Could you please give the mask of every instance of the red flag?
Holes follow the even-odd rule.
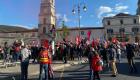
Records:
[[[41,41],[41,45],[45,47],[45,48],[49,48],[49,41],[46,39],[42,39]]]
[[[87,33],[87,37],[90,42],[90,39],[91,31],[88,31]]]
[[[78,35],[76,38],[76,43],[77,45],[80,44],[80,37]]]
[[[114,37],[113,39],[112,37],[112,41],[113,43],[117,43],[117,38]]]

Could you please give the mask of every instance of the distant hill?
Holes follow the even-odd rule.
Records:
[[[0,32],[15,32],[26,31],[30,29],[28,29],[23,27],[17,26],[5,25],[0,25]]]

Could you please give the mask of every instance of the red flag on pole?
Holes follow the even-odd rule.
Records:
[[[112,37],[112,41],[113,43],[117,43],[117,38],[114,37],[113,39]]]
[[[41,41],[41,45],[45,47],[45,48],[49,48],[49,41],[46,39],[42,39]]]
[[[76,38],[76,43],[77,45],[80,44],[80,37],[78,35]]]
[[[90,39],[91,31],[88,31],[87,33],[87,37],[90,42]]]

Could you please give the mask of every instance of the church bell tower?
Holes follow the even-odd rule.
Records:
[[[50,41],[52,39],[53,35],[52,36],[53,32],[52,29],[55,29],[55,0],[41,0],[41,4],[40,8],[39,19],[38,29],[38,33],[40,40],[44,39],[48,39]]]

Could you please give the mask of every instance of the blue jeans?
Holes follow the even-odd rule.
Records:
[[[48,64],[40,64],[40,69],[39,80],[49,80],[48,77]],[[43,79],[43,70],[44,68],[45,75],[45,79]]]
[[[21,80],[27,80],[28,74],[28,68],[29,62],[21,62]]]
[[[117,54],[117,58],[120,63],[121,60],[121,54]]]
[[[14,62],[18,61],[19,57],[20,52],[19,54],[19,52],[15,52],[13,55]]]
[[[90,71],[89,73],[90,77],[89,75],[89,80],[93,80],[93,71],[91,66],[91,62],[89,66],[90,70],[88,71]]]

